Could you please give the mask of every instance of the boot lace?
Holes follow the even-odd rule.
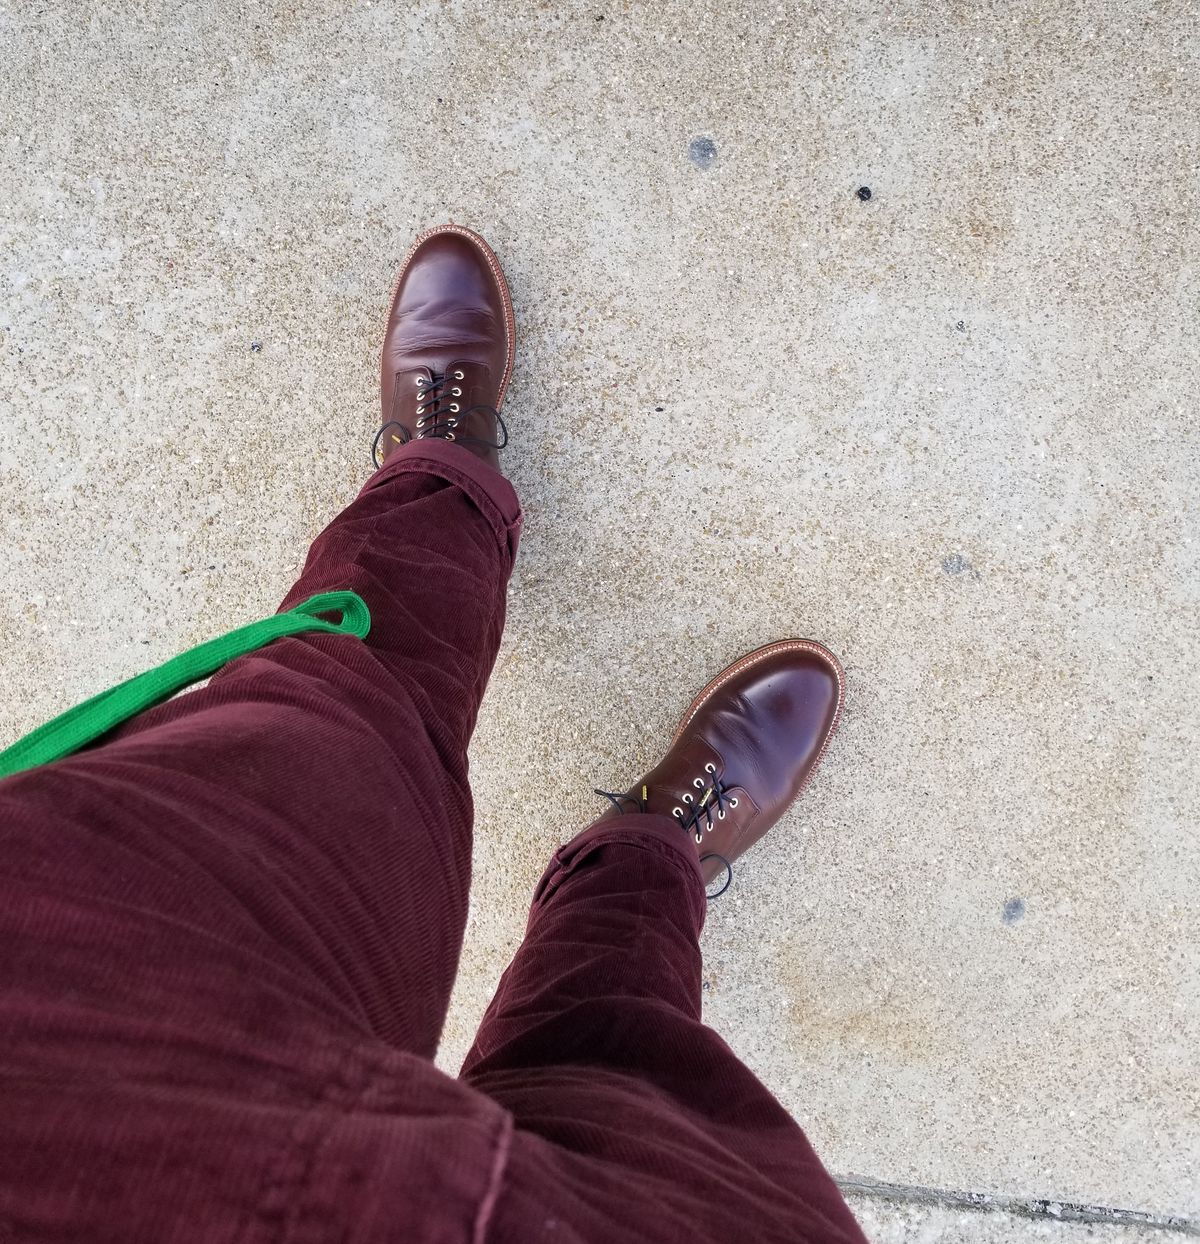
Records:
[[[446,372],[430,372],[429,377],[417,376],[416,439],[434,438],[497,449],[505,448],[509,440],[507,428],[498,410],[480,403],[464,410],[456,399],[464,395],[460,382],[466,377],[461,368]],[[478,437],[457,434],[456,428],[479,410],[490,414],[504,435],[501,441],[489,441]],[[373,464],[378,469],[382,464],[379,454],[379,446],[387,434],[395,444],[404,444],[414,437],[400,421],[390,420],[383,425],[375,435],[371,450]],[[397,392],[401,379],[396,376]]]
[[[691,833],[697,845],[703,845],[704,834],[714,829],[714,821],[724,821],[728,809],[737,809],[739,799],[729,794],[731,787],[717,774],[715,764],[705,764],[705,776],[693,779],[693,787],[700,792],[699,796],[688,791],[681,796],[681,804],[672,808],[672,814],[685,830]],[[643,784],[640,797],[626,793],[610,792],[595,788],[592,792],[607,799],[622,816],[628,811],[647,812],[648,788]],[[719,859],[726,869],[726,879],[720,889],[707,895],[709,899],[718,897],[728,889],[733,880],[733,869],[728,859],[716,852],[707,852],[700,855],[701,864],[711,858]],[[626,802],[634,805],[630,810],[625,807]]]
[[[711,832],[714,827],[714,812],[716,820],[726,820],[726,808],[737,809],[738,797],[729,795],[730,788],[717,773],[714,765],[709,763],[705,765],[705,776],[693,779],[693,787],[700,792],[698,796],[686,791],[680,798],[685,807],[675,806],[671,812],[685,829],[693,833],[697,845],[702,844],[704,833]]]

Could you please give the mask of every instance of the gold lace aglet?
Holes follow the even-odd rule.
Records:
[[[647,802],[648,794],[648,788],[644,783],[641,789],[641,798],[643,803]]]
[[[398,444],[402,444],[399,438],[394,433],[390,435],[392,441]]]

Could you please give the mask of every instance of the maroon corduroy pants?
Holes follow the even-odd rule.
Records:
[[[799,1128],[715,1033],[701,1024],[699,936],[706,903],[690,839],[667,817],[631,814],[593,826],[557,852],[535,895],[525,941],[503,979],[458,1081],[432,1066],[463,938],[470,870],[472,813],[466,749],[499,643],[522,517],[511,485],[459,445],[419,442],[403,447],[317,540],[286,607],[327,589],[358,590],[374,618],[368,640],[323,635],[284,639],[230,665],[203,688],[149,711],[87,751],[0,784],[0,1241],[182,1242],[533,1241],[862,1241],[854,1221]]]

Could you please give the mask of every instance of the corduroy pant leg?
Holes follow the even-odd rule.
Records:
[[[505,974],[462,1070],[462,1078],[511,1112],[517,1129],[495,1228],[497,1241],[552,1240],[567,1232],[585,1239],[659,1241],[680,1244],[737,1241],[812,1241],[863,1244],[863,1237],[841,1195],[797,1124],[721,1038],[701,1021],[701,931],[707,906],[695,850],[672,817],[632,814],[600,821],[557,852],[535,893],[525,939]]]
[[[470,870],[472,812],[466,750],[503,628],[506,590],[520,530],[520,507],[509,483],[460,446],[419,441],[402,448],[316,541],[286,607],[322,590],[356,589],[373,614],[370,635],[289,637],[232,663],[204,687],[148,711],[86,751],[0,782],[0,1239],[118,1241],[480,1239],[497,1195],[512,1123],[501,1108],[431,1066],[463,938]]]

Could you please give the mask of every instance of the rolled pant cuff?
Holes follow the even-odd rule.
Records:
[[[523,525],[523,515],[515,489],[503,475],[466,447],[439,439],[410,440],[390,454],[385,464],[370,477],[360,492],[360,496],[384,485],[396,475],[409,472],[421,472],[439,476],[466,492],[491,524],[502,547],[511,559],[515,557]]]
[[[657,853],[678,868],[685,884],[697,892],[701,906],[705,906],[704,887],[698,856],[688,836],[672,816],[653,813],[631,813],[605,818],[594,823],[555,851],[550,864],[535,889],[530,917],[531,921],[573,871],[599,849],[608,845],[623,844]]]

